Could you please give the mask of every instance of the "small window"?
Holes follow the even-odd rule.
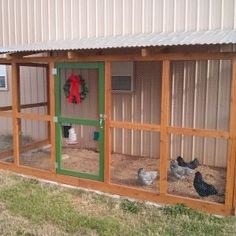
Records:
[[[112,76],[112,90],[115,91],[132,91],[132,77],[130,76]]]
[[[6,66],[4,65],[0,65],[0,91],[4,91],[8,89],[7,84],[7,79]]]
[[[112,65],[112,91],[115,92],[132,92],[133,90],[133,62],[113,62]]]

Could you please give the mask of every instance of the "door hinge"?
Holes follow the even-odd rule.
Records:
[[[53,118],[53,122],[56,123],[58,123],[58,117],[54,116]]]
[[[55,75],[57,75],[57,69],[55,68],[52,69],[52,74]]]

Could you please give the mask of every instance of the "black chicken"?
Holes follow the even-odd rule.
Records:
[[[195,175],[194,182],[193,184],[196,191],[201,197],[206,197],[211,195],[215,195],[219,193],[218,192],[214,186],[209,184],[204,181],[201,173],[200,172],[196,172]]]
[[[191,168],[189,169],[195,169],[199,166],[199,162],[196,157],[193,161],[188,162],[190,163],[185,162],[183,158],[180,156],[178,156],[176,160],[177,160],[179,166]]]

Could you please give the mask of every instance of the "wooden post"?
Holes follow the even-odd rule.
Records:
[[[169,155],[169,145],[167,129],[168,124],[169,120],[169,94],[170,74],[170,62],[169,60],[165,60],[164,62],[163,60],[162,71],[162,82],[161,113],[161,131],[160,152],[160,194],[166,194],[167,190],[167,166],[168,162],[167,162]]]
[[[233,191],[236,189],[235,184],[235,171],[234,167],[235,167],[236,146],[236,59],[235,57],[232,61],[232,75],[231,90],[231,94],[230,115],[230,120],[229,131],[230,137],[228,141],[228,148],[227,169],[226,188],[225,197],[225,205],[229,207],[233,208],[233,198],[236,193]]]
[[[19,67],[16,63],[13,62],[11,65],[12,67],[12,111],[13,115],[12,119],[13,123],[13,148],[14,164],[18,166],[19,166],[20,150],[20,134],[21,130],[20,123],[21,123],[20,119],[17,118],[17,114],[20,110],[20,94]]]
[[[104,181],[107,183],[111,182],[110,181],[110,175],[111,155],[111,139],[110,132],[111,112],[111,63],[110,61],[106,61],[105,64],[105,113],[106,117],[105,124],[105,149],[104,153],[105,157],[104,164],[105,162],[104,171],[105,169],[104,176]]]
[[[51,113],[50,108],[50,71],[48,67],[46,67],[46,85],[47,99],[46,104],[47,102],[47,115],[50,115],[50,111]],[[49,121],[48,123],[48,140],[52,139],[51,138],[51,127],[50,129],[51,125]]]
[[[49,69],[48,77],[49,75],[49,89],[50,91],[48,99],[50,101],[50,105],[49,106],[50,110],[49,113],[51,117],[50,126],[50,133],[51,151],[51,170],[52,172],[56,172],[55,166],[56,158],[56,151],[55,132],[55,124],[53,121],[53,119],[55,115],[55,88],[54,84],[55,80],[55,76],[53,75],[54,63],[55,62],[51,62],[50,61],[48,71]]]

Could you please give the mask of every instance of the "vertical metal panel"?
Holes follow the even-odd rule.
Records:
[[[205,30],[209,29],[209,14],[210,4],[209,0],[198,0],[198,25],[197,30]]]
[[[87,1],[85,0],[80,0],[79,10],[80,20],[79,18],[80,25],[79,23],[80,34],[80,38],[82,38],[87,37],[88,33],[88,28],[87,26],[88,22],[87,5]]]
[[[28,23],[28,18],[27,5],[27,1],[21,0],[21,5],[20,10],[21,14],[20,18],[21,16],[22,29],[21,34],[22,42],[29,43],[29,39],[28,34],[29,34]],[[41,20],[41,15],[39,18],[40,22]],[[39,9],[39,13],[41,12]],[[41,22],[40,23],[41,25]]]
[[[132,33],[133,16],[133,13],[132,9],[133,5],[133,1],[131,0],[126,0],[125,2],[124,0],[124,5],[123,7],[124,11],[123,15],[124,13],[123,20],[123,32],[124,34],[128,34]]]
[[[174,27],[175,13],[176,13],[175,10],[175,0],[165,0],[164,3],[163,11],[164,13],[164,22],[163,20],[164,24],[163,31],[166,32],[172,32],[174,31]]]
[[[38,42],[42,40],[43,31],[42,27],[41,16],[42,7],[41,9],[41,1],[39,1],[35,0],[34,10],[35,20],[34,33],[35,31],[35,41]]]
[[[105,0],[105,36],[109,36],[114,34],[113,33],[114,27],[113,28],[114,20],[114,0]]]
[[[153,5],[153,32],[162,32],[163,28],[163,21],[164,11],[163,13],[164,0],[156,1],[154,0]]]
[[[114,1],[114,10],[115,8],[114,15],[114,34],[117,35],[121,35],[123,32],[123,0],[119,0],[121,1]]]
[[[96,36],[104,36],[105,34],[105,21],[106,23],[105,18],[105,0],[96,0]]]
[[[236,24],[234,24],[234,22],[236,19],[235,15],[236,9],[236,1],[230,1],[224,0],[222,6],[222,26],[226,29],[228,29],[235,28]]]
[[[48,39],[51,40],[55,40],[56,38],[56,11],[55,13],[56,5],[56,0],[52,0],[48,1],[48,20],[49,34]],[[71,26],[74,28],[74,25]],[[74,15],[73,11],[72,14]],[[77,13],[76,17],[78,15]]]
[[[73,18],[72,11],[72,4],[71,0],[64,0],[63,9],[64,23],[63,21],[64,27],[63,26],[64,30],[64,39],[71,39],[72,29],[72,19],[73,21],[72,16]],[[45,1],[48,2],[47,0]]]
[[[96,0],[87,0],[87,10],[88,14],[87,18],[88,22],[87,25],[88,23],[88,37],[92,37],[91,38],[96,36]]]
[[[184,0],[179,0],[175,1],[175,11],[174,18],[175,16],[174,23],[174,31],[183,31],[185,30],[186,12],[186,1]]]
[[[13,45],[15,42],[15,21],[14,6],[14,2],[13,2],[12,6],[8,0],[8,6],[6,10],[8,11],[9,19],[9,26],[8,24],[9,31],[8,29],[9,35],[9,44]]]
[[[2,1],[2,2],[1,6],[2,10],[0,15],[2,16],[2,28],[3,32],[2,30],[3,36],[3,44],[8,45],[9,43],[9,32],[8,28],[9,22],[9,18],[8,13],[6,9],[8,9],[8,2],[3,0]]]
[[[28,17],[27,22],[27,26],[29,29],[28,41],[30,42],[34,42],[35,40],[35,31],[34,27],[35,23],[34,11],[34,7],[35,1],[32,1],[28,0],[27,9],[28,15],[27,13]]]
[[[186,12],[185,29],[187,31],[195,31],[197,29],[198,15],[199,14],[198,9],[198,0],[192,0],[190,1],[186,1]]]
[[[151,33],[153,28],[152,26],[153,22],[153,0],[146,0],[142,2],[144,3],[143,6],[143,22],[144,20],[143,25],[144,29],[142,30],[146,33]]]
[[[143,17],[142,6],[142,0],[133,0],[133,33],[138,33],[142,32],[142,28],[143,20],[142,22]]]
[[[3,26],[4,28],[3,23],[3,17],[2,10],[0,12],[0,32],[3,32],[0,34],[0,45],[4,45],[4,40],[3,40],[5,33],[2,33],[4,32],[3,28],[4,30]],[[0,9],[2,9],[2,2],[4,0],[0,0]]]
[[[222,16],[222,0],[210,0],[210,23],[209,28],[212,29],[217,29],[221,28]]]

